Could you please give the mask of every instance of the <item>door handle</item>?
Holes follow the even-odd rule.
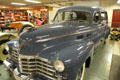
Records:
[[[89,37],[93,34],[89,33],[85,36]]]
[[[79,35],[78,34],[77,39],[82,39],[83,37],[83,35]]]

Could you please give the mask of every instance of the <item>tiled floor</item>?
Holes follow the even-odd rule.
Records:
[[[94,58],[90,68],[86,69],[85,79],[83,80],[109,80],[109,75],[111,63],[112,57],[113,52],[114,54],[114,46],[115,42],[114,41],[110,41],[108,39],[106,45],[102,45],[100,49],[98,49],[94,56]],[[1,77],[0,75],[0,80],[15,80],[10,76],[9,75],[3,66],[4,65],[0,66],[0,71]]]

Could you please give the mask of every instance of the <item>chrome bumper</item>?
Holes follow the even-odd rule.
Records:
[[[4,60],[4,62],[3,62],[6,68],[12,72],[16,80],[28,80],[28,76],[22,75],[19,73],[17,68],[16,67],[13,71],[10,67],[13,65],[9,62],[10,61]],[[30,80],[30,79],[29,78],[29,80]]]
[[[5,66],[8,70],[13,71],[13,70],[9,67],[13,65],[9,62],[10,61],[4,60],[4,62],[3,62]]]
[[[11,72],[12,72],[12,73],[14,76],[16,80],[32,80],[34,79],[30,79],[29,76],[23,75],[22,76],[16,67],[14,70],[10,67],[13,65],[13,64],[6,60],[3,61],[5,62],[3,62],[6,68]],[[59,76],[57,80],[62,80],[61,76]]]
[[[13,72],[14,76],[16,80],[31,80],[27,77],[29,76],[21,75],[20,74],[17,69],[17,67]]]

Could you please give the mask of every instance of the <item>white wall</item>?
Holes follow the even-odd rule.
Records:
[[[98,8],[100,4],[99,0],[95,1],[80,1],[74,2],[74,5],[87,6],[98,6]]]

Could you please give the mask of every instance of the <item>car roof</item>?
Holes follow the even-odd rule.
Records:
[[[81,11],[85,11],[93,13],[93,12],[98,11],[106,11],[104,9],[96,7],[83,6],[69,6],[71,7],[67,7],[59,9],[58,12],[71,11],[72,10]]]

